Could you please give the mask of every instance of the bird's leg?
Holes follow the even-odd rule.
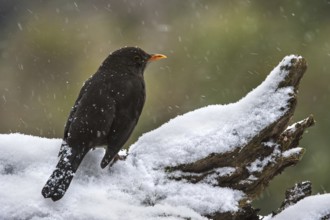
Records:
[[[101,162],[101,168],[105,168],[111,161],[111,165],[113,165],[117,160],[121,158],[122,157],[118,155],[118,153],[120,149],[120,147],[116,147],[118,148],[112,146],[108,146],[108,149],[107,147],[106,152]],[[125,159],[124,157],[123,159]]]

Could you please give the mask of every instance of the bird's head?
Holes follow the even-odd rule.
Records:
[[[161,54],[149,54],[137,47],[124,47],[111,53],[101,66],[104,67],[108,69],[114,70],[119,73],[124,73],[142,75],[146,67],[149,62],[159,60],[165,58],[166,58],[166,56]]]

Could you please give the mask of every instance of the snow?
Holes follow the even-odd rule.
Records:
[[[316,195],[307,197],[300,201],[296,204],[292,206],[289,207],[277,215],[273,217],[269,216],[265,217],[264,220],[285,220],[289,219],[310,220],[321,220],[323,216],[330,215],[330,194],[324,194],[322,195]]]
[[[282,153],[283,157],[287,157],[286,158],[291,156],[296,155],[301,153],[303,149],[299,147],[295,148],[294,148],[286,151]]]
[[[128,156],[125,161],[118,161],[109,169],[101,169],[99,165],[104,153],[101,148],[88,153],[79,168],[71,185],[64,198],[55,203],[42,197],[40,192],[47,179],[55,167],[57,160],[58,151],[62,141],[58,139],[48,139],[19,134],[0,134],[0,219],[95,219],[99,220],[136,219],[207,219],[201,215],[211,214],[217,211],[226,212],[237,212],[239,202],[244,196],[243,192],[227,188],[213,187],[214,180],[213,176],[196,184],[180,181],[170,180],[164,171],[166,167],[192,162],[213,153],[222,153],[242,146],[268,125],[276,120],[284,114],[293,88],[287,87],[277,89],[278,84],[287,76],[287,68],[279,68],[283,66],[289,66],[291,59],[300,57],[292,55],[286,57],[270,74],[263,83],[238,102],[226,105],[212,105],[188,113],[171,120],[159,128],[143,135],[128,151]],[[221,176],[230,174],[236,170],[232,167],[218,168],[215,173]]]

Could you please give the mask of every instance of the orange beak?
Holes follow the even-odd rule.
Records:
[[[155,61],[166,58],[168,57],[162,54],[151,54],[151,56],[148,61]]]

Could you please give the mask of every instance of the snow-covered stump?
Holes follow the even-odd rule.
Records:
[[[284,58],[282,62],[274,69],[262,84],[237,103],[223,106],[219,105],[209,106],[180,116],[159,128],[142,137],[130,150],[131,155],[144,161],[152,160],[148,169],[161,171],[168,180],[158,181],[158,185],[162,182],[166,183],[173,181],[180,182],[185,185],[195,184],[198,196],[194,195],[192,199],[200,198],[200,205],[211,196],[213,201],[221,204],[222,193],[214,195],[212,191],[199,194],[197,184],[217,188],[228,188],[243,194],[233,196],[236,200],[236,207],[227,210],[223,206],[216,210],[215,206],[210,210],[201,210],[197,207],[190,207],[211,219],[244,219],[257,217],[256,211],[250,206],[250,202],[257,197],[274,177],[282,172],[286,167],[294,165],[300,161],[305,150],[297,146],[306,128],[315,124],[312,115],[288,127],[290,120],[293,115],[297,102],[297,95],[299,83],[307,67],[305,59],[299,56],[290,55]],[[213,197],[219,197],[218,201]]]

